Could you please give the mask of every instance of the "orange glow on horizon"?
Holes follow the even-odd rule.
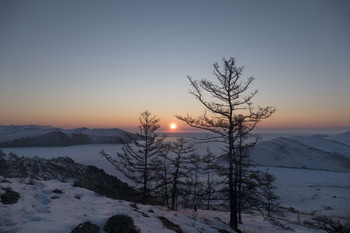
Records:
[[[48,125],[65,129],[70,128],[77,128],[81,127],[94,128],[119,128],[127,131],[138,132],[139,120],[138,122],[139,112],[136,110],[132,112],[124,111],[119,112],[113,111],[104,111],[97,108],[93,110],[78,109],[74,110],[69,109],[65,111],[50,109],[50,111],[25,109],[24,114],[17,108],[15,112],[5,111],[0,117],[0,125],[28,125],[32,124],[37,125]],[[276,129],[295,128],[319,128],[342,127],[350,127],[349,117],[345,116],[340,116],[336,117],[330,114],[306,113],[293,114],[290,112],[278,112],[270,118],[262,121],[257,128],[272,128]],[[174,119],[173,113],[158,113],[153,110],[155,116],[160,119],[160,131],[179,132],[196,132],[201,130],[189,126],[183,122]]]

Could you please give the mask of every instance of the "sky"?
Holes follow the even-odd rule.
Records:
[[[244,77],[255,76],[251,89],[260,91],[253,101],[255,105],[276,107],[277,111],[273,116],[262,123],[260,127],[277,128],[350,127],[350,2],[335,0],[303,0],[289,1],[285,0],[247,1],[224,0],[172,1],[168,0],[150,1],[133,0],[129,1],[53,0],[0,0],[0,125],[17,124],[37,124],[68,128],[82,127],[101,128],[116,127],[128,130],[137,127],[139,114],[146,109],[161,119],[160,124],[165,131],[171,122],[178,123],[178,130],[186,130],[185,126],[175,118],[175,114],[197,116],[203,113],[203,107],[189,92],[190,87],[187,75],[195,79],[213,79],[213,64],[221,61],[223,57],[235,57],[239,66],[245,66]]]

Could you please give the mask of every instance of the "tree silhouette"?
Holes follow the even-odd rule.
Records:
[[[140,138],[129,137],[132,143],[123,143],[122,152],[117,152],[116,158],[112,158],[110,155],[103,151],[100,152],[101,156],[105,157],[112,165],[134,183],[137,188],[141,185],[140,189],[143,195],[142,202],[145,204],[150,196],[150,183],[153,177],[152,174],[155,168],[151,163],[151,159],[155,156],[161,154],[164,147],[163,142],[166,136],[159,137],[156,133],[160,126],[159,123],[159,119],[152,115],[149,111],[146,110],[140,114],[139,121],[140,123],[139,128],[140,132],[137,134]]]
[[[190,176],[190,166],[191,162],[190,160],[195,152],[194,146],[183,138],[179,138],[170,145],[170,150],[173,155],[168,157],[170,167],[173,168],[170,174],[171,185],[171,189],[170,193],[171,201],[170,209],[175,210],[177,209],[178,201],[179,196],[181,191],[183,191],[184,187],[187,186],[186,181]]]
[[[250,93],[246,94],[250,86],[254,79],[253,77],[243,78],[244,67],[237,66],[234,58],[227,59],[223,58],[223,65],[221,68],[218,63],[215,63],[213,72],[216,79],[217,83],[204,79],[197,81],[188,76],[192,88],[189,92],[204,106],[205,112],[203,115],[198,117],[184,116],[177,115],[178,119],[186,122],[189,126],[210,131],[216,135],[210,138],[215,139],[226,144],[227,151],[226,156],[228,163],[227,171],[230,208],[230,226],[235,230],[239,232],[238,225],[238,189],[240,181],[239,174],[240,167],[239,150],[236,144],[238,139],[240,138],[238,128],[239,124],[244,125],[246,135],[253,130],[260,121],[271,116],[275,110],[273,107],[253,107],[252,100],[258,91],[256,90]],[[211,97],[209,101],[207,94]]]

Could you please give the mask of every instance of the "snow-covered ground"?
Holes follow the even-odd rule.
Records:
[[[275,185],[278,187],[276,193],[280,198],[279,204],[287,208],[290,207],[303,212],[311,214],[323,215],[340,218],[347,218],[350,222],[350,173],[302,169],[282,168],[270,167],[268,171],[276,177]]]
[[[297,214],[291,214],[287,217],[292,221],[296,222],[316,214],[329,216],[350,221],[350,172],[349,168],[350,158],[350,133],[328,136],[324,135],[312,136],[272,137],[258,144],[252,153],[252,159],[261,165],[258,169],[268,169],[276,178],[276,194],[280,196],[280,204],[284,207],[296,210]],[[13,180],[15,192],[23,190],[25,199],[16,204],[17,207],[0,206],[1,211],[6,215],[6,221],[1,222],[2,227],[4,223],[7,229],[13,229],[8,232],[25,232],[20,230],[30,226],[35,232],[55,232],[41,228],[45,221],[62,230],[56,232],[69,232],[72,227],[88,219],[94,223],[102,227],[107,218],[114,214],[126,211],[130,214],[135,214],[135,224],[144,232],[167,232],[161,225],[158,219],[143,222],[141,214],[129,207],[129,203],[97,197],[85,190],[71,187],[71,185],[54,182],[39,182],[37,186],[30,186]],[[89,165],[94,165],[119,178],[124,178],[103,158],[99,154],[102,149],[112,155],[121,150],[122,145],[102,144],[98,145],[84,145],[65,147],[16,148],[2,148],[5,153],[13,152],[21,156],[37,156],[47,158],[62,156],[67,156],[82,164]],[[286,232],[282,230],[277,230],[258,216],[244,216],[242,228],[247,232]],[[143,212],[147,212],[152,207],[157,215],[163,214],[182,225],[181,221],[186,221],[199,229],[202,225],[183,213],[169,212],[161,208],[140,205]],[[222,212],[216,212],[200,211],[194,215],[202,216],[200,218],[212,219],[216,216],[226,222],[229,214]],[[65,195],[58,199],[50,200],[51,190],[56,186],[64,189]],[[291,225],[298,232],[320,232],[295,225]],[[220,152],[218,144],[209,144],[213,153]],[[74,195],[78,191],[88,199],[75,200]],[[199,144],[199,152],[204,153],[208,144]],[[64,215],[60,216],[61,211],[70,212],[70,216]],[[65,222],[65,226],[59,226],[59,221]],[[218,232],[214,230],[203,230],[203,232]],[[201,232],[192,229],[184,232]],[[15,214],[21,207],[23,211],[19,214]],[[15,226],[7,226],[12,221]],[[35,195],[35,190],[42,192]],[[47,197],[40,198],[40,194]],[[43,199],[48,200],[47,205]],[[146,225],[152,222],[152,226]],[[68,196],[70,192],[73,196]]]
[[[153,233],[157,232],[168,233],[174,232],[165,227],[158,217],[163,216],[175,224],[179,225],[183,232],[190,233],[218,233],[223,230],[226,232],[233,232],[228,225],[222,223],[228,221],[228,212],[200,210],[197,213],[192,210],[170,211],[162,207],[137,204],[137,205],[124,201],[115,200],[99,196],[92,192],[83,188],[73,187],[71,183],[62,183],[54,180],[48,181],[31,181],[24,179],[5,179],[11,183],[0,183],[0,190],[5,187],[11,187],[14,191],[19,192],[21,197],[16,204],[6,205],[0,204],[0,232],[15,233],[40,232],[44,233],[65,232],[69,232],[82,222],[89,221],[99,226],[102,232],[103,227],[109,217],[118,214],[124,214],[132,217],[135,224],[141,233]],[[241,225],[242,232],[251,233],[265,232],[274,233],[286,232],[272,227],[259,216],[249,216],[243,215],[245,223]],[[283,222],[288,226],[294,228],[295,232],[306,233],[316,233],[321,231],[306,228],[290,222]],[[55,193],[53,190],[62,190],[62,194]],[[0,180],[4,180],[1,176]]]

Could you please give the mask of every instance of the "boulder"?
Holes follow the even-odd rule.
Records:
[[[1,200],[1,203],[6,204],[13,204],[17,203],[17,202],[20,197],[19,193],[14,191],[9,188],[4,188],[5,193],[4,193],[0,196]]]
[[[91,223],[91,222],[88,221],[80,224],[71,231],[71,233],[100,233],[100,229],[99,226],[96,225]]]
[[[136,228],[134,224],[134,222],[132,218],[126,215],[114,215],[108,219],[103,229],[104,229],[105,232],[110,233],[137,233],[139,232]]]

